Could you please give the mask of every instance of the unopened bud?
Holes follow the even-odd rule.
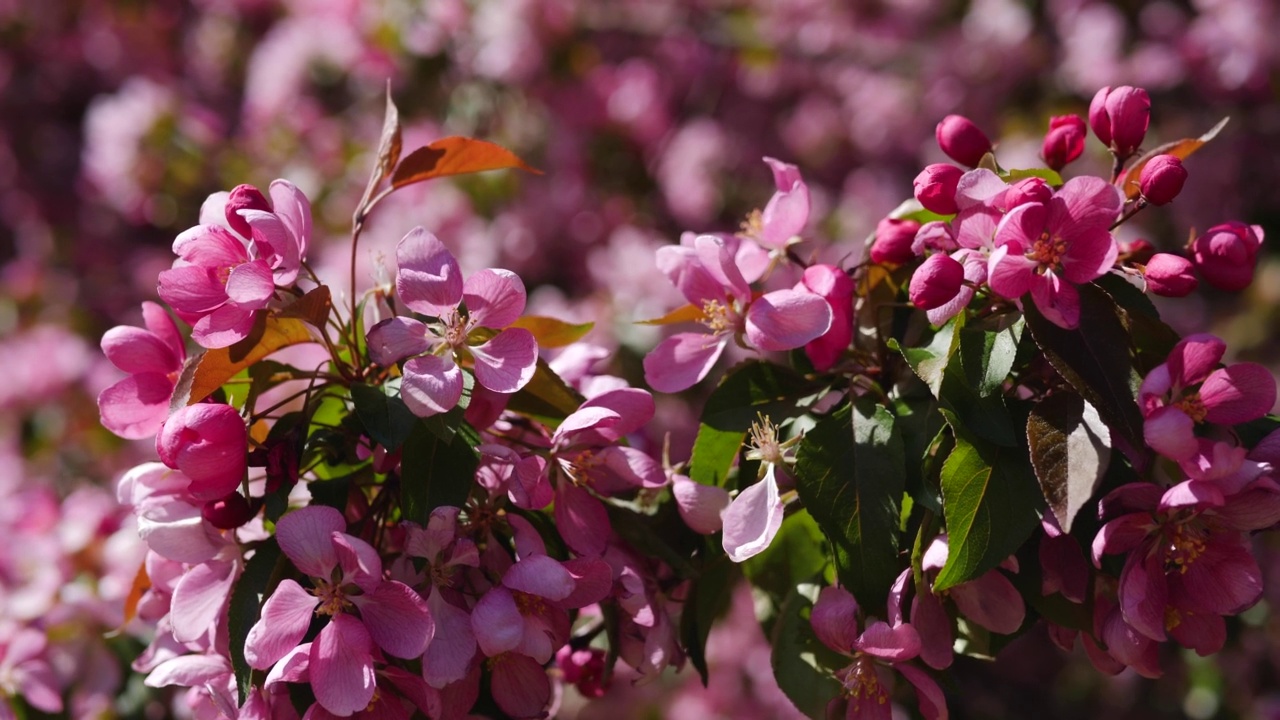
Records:
[[[1142,143],[1149,125],[1150,115],[1150,98],[1145,90],[1128,86],[1121,86],[1116,88],[1104,87],[1094,96],[1089,109],[1089,125],[1097,137],[1122,159],[1130,157]]]
[[[1052,189],[1044,178],[1034,177],[1029,177],[1015,183],[1006,190],[1000,202],[1000,209],[1006,212],[1021,205],[1034,202],[1043,203],[1048,203],[1053,194]]]
[[[963,171],[954,165],[940,163],[927,166],[915,179],[913,183],[915,197],[927,210],[942,215],[955,214],[958,210],[955,198],[957,187]]]
[[[230,191],[225,208],[225,216],[230,227],[245,238],[251,237],[251,228],[245,219],[239,215],[239,211],[249,209],[267,212],[272,212],[272,208],[265,197],[254,185],[242,184]]]
[[[909,297],[913,305],[924,310],[931,310],[952,300],[959,292],[964,280],[964,268],[959,262],[945,254],[934,254],[925,260],[912,276],[909,288]]]
[[[874,240],[871,250],[871,258],[873,262],[880,264],[890,263],[901,264],[911,261],[915,256],[912,247],[917,231],[921,228],[921,224],[913,220],[885,218],[878,223]]]
[[[1167,297],[1183,297],[1194,291],[1198,283],[1193,271],[1192,261],[1180,256],[1166,253],[1158,253],[1151,257],[1146,266],[1145,274],[1148,288],[1152,293]]]
[[[1228,291],[1240,291],[1247,287],[1252,281],[1258,253],[1264,234],[1260,225],[1249,226],[1237,221],[1231,221],[1211,228],[1193,241],[1191,248],[1195,265],[1207,281],[1217,288]]]
[[[1084,120],[1076,114],[1052,117],[1042,145],[1042,154],[1048,166],[1056,171],[1078,158],[1083,152],[1086,131]]]
[[[1180,159],[1172,155],[1162,154],[1153,158],[1143,167],[1139,181],[1142,197],[1154,205],[1163,205],[1172,201],[1180,192],[1187,177],[1187,173]]]
[[[955,161],[972,168],[980,163],[984,155],[992,150],[992,144],[988,137],[971,121],[966,117],[952,114],[945,117],[936,127],[936,139],[942,151]]]

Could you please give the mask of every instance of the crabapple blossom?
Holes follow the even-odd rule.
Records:
[[[244,478],[247,468],[246,446],[248,437],[247,428],[238,411],[233,406],[217,403],[198,403],[178,409],[165,421],[156,437],[155,446],[161,461],[169,467],[180,471],[190,479],[189,492],[198,500],[216,500],[224,497],[236,489]]]
[[[1259,225],[1249,225],[1236,221],[1231,221],[1210,228],[1194,240],[1191,245],[1192,258],[1197,269],[1208,283],[1222,290],[1236,292],[1243,290],[1252,282],[1258,253],[1264,238],[1263,228]]]
[[[130,439],[139,439],[153,436],[168,417],[171,397],[186,359],[185,347],[175,324],[161,306],[146,301],[142,305],[144,327],[118,326],[106,331],[101,342],[102,350],[111,363],[130,375],[99,394],[98,403],[102,424],[117,435]]]
[[[909,296],[913,305],[924,310],[931,310],[947,303],[957,295],[964,280],[965,268],[949,255],[939,253],[929,256],[912,275],[909,290]]]
[[[873,262],[884,264],[885,263],[901,264],[911,261],[917,253],[913,250],[913,244],[921,227],[920,223],[913,220],[892,218],[884,218],[878,223],[871,251],[871,258]]]
[[[832,311],[832,323],[827,331],[804,346],[806,354],[817,371],[826,371],[835,366],[851,343],[853,332],[853,309],[856,284],[846,272],[835,266],[823,264],[815,264],[805,269],[800,284],[810,292],[826,300]]]
[[[770,166],[777,190],[758,217],[758,228],[753,222],[748,234],[773,253],[784,251],[787,246],[796,242],[807,224],[810,212],[810,195],[797,167],[766,156],[763,160]]]
[[[459,361],[471,361],[477,382],[488,390],[505,394],[516,392],[532,378],[537,360],[537,342],[527,329],[507,327],[519,318],[525,307],[525,286],[513,272],[497,269],[482,270],[463,281],[458,262],[437,237],[419,226],[406,235],[397,246],[397,295],[408,308],[433,318],[427,323],[405,316],[386,319],[368,330],[368,345],[371,358],[382,366],[390,366],[405,358],[401,395],[409,409],[421,418],[445,412],[458,405],[464,386]],[[474,331],[497,330],[495,334],[477,343]]]

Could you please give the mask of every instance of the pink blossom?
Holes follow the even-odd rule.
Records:
[[[175,324],[160,306],[151,302],[144,302],[142,308],[145,329],[129,326],[116,326],[103,335],[101,345],[106,358],[130,376],[105,389],[99,396],[98,403],[103,426],[122,437],[139,440],[154,435],[168,416],[173,390],[186,359],[185,347]]]
[[[905,622],[890,608],[890,622],[868,620],[865,629],[859,630],[859,608],[855,599],[846,589],[832,586],[823,588],[812,610],[810,621],[817,637],[824,645],[853,659],[852,663],[834,673],[843,686],[842,697],[834,700],[828,708],[828,716],[844,715],[847,720],[880,720],[889,718],[889,702],[894,672],[901,674],[915,687],[922,715],[929,720],[946,720],[948,714],[943,693],[932,677],[907,663],[921,654],[921,639],[915,628]]]
[[[731,501],[727,491],[717,486],[700,484],[683,475],[673,473],[672,478],[672,493],[682,520],[697,533],[708,535],[720,531],[722,527],[722,513]]]
[[[953,160],[969,167],[976,167],[984,155],[992,150],[992,143],[981,129],[966,117],[952,114],[945,117],[936,125],[935,134],[939,147]]]
[[[5,636],[0,642],[0,686],[7,692],[22,696],[32,707],[44,713],[57,714],[64,710],[61,687],[57,676],[49,661],[45,634],[33,628],[6,629]],[[0,716],[9,710],[0,699]]]
[[[1097,92],[1091,102],[1088,114],[1090,126],[1096,136],[1120,158],[1127,158],[1135,153],[1145,137],[1150,122],[1150,98],[1145,90],[1128,86],[1104,87]]]
[[[246,660],[256,669],[268,669],[300,645],[315,614],[331,616],[312,644],[308,654],[311,686],[320,705],[336,715],[344,716],[366,708],[374,697],[374,646],[395,657],[416,658],[423,654],[435,631],[429,609],[418,594],[402,582],[383,580],[381,560],[372,545],[345,533],[346,523],[339,511],[325,506],[311,506],[286,514],[277,525],[276,536],[282,551],[312,581],[310,590],[286,577],[263,604],[261,618],[250,630],[244,649]]]
[[[1119,252],[1108,228],[1121,207],[1121,196],[1115,187],[1096,177],[1082,176],[1068,181],[1047,203],[1027,203],[1010,210],[1001,221],[995,235],[995,248],[989,259],[988,282],[992,290],[1007,298],[1018,299],[1029,292],[1038,310],[1054,323],[1065,328],[1075,328],[1079,323],[1079,297],[1074,285],[1091,281],[1111,268]]]
[[[457,405],[464,389],[459,361],[471,360],[477,383],[492,391],[507,394],[516,392],[532,378],[537,363],[537,342],[527,329],[508,327],[523,314],[526,299],[524,285],[514,273],[499,269],[482,270],[464,281],[456,259],[434,235],[419,226],[407,234],[397,246],[397,296],[412,310],[430,317],[428,323],[404,316],[383,320],[368,331],[368,343],[371,359],[386,367],[406,358],[400,392],[408,408],[421,418],[445,412]],[[489,339],[474,345],[474,331],[497,330]]]
[[[1191,249],[1196,267],[1210,284],[1225,291],[1236,292],[1243,290],[1252,282],[1258,253],[1264,238],[1263,228],[1259,225],[1248,226],[1236,220],[1209,228],[1192,242]]]
[[[832,311],[832,321],[828,330],[819,337],[809,342],[804,346],[806,354],[818,372],[830,370],[844,355],[850,346],[853,333],[853,309],[856,284],[846,272],[835,266],[823,264],[815,264],[805,269],[800,284],[810,292],[826,300]]]
[[[1144,379],[1139,392],[1139,403],[1145,419],[1144,438],[1148,445],[1163,455],[1180,461],[1191,460],[1200,448],[1195,435],[1196,425],[1206,422],[1227,425],[1244,423],[1262,416],[1271,410],[1276,398],[1275,380],[1267,369],[1255,363],[1239,363],[1223,368],[1217,368],[1226,350],[1225,343],[1212,335],[1198,334],[1182,339],[1172,350],[1167,361],[1153,369]]]
[[[422,676],[430,686],[437,689],[466,678],[477,649],[475,637],[471,629],[470,614],[459,592],[466,567],[479,567],[480,557],[474,541],[458,534],[459,508],[445,506],[432,510],[426,529],[411,523],[406,523],[405,556],[425,559],[424,576],[427,580],[427,604],[435,625],[435,631],[423,657]]]
[[[1042,154],[1047,165],[1054,170],[1060,170],[1066,165],[1080,157],[1084,149],[1085,131],[1085,121],[1077,115],[1058,116],[1051,118],[1048,131],[1043,141]]]
[[[156,450],[162,462],[169,467],[180,471],[190,479],[189,491],[194,498],[204,501],[219,499],[236,490],[244,479],[247,469],[246,447],[248,440],[247,428],[238,411],[230,405],[215,403],[198,403],[178,409],[164,422],[156,438]]]
[[[721,239],[706,234],[696,239],[694,248],[667,246],[658,250],[658,265],[699,312],[699,320],[711,333],[679,333],[666,339],[644,358],[645,378],[653,388],[662,392],[677,392],[692,386],[705,377],[731,339],[744,337],[751,346],[764,351],[782,351],[800,347],[824,334],[832,324],[832,311],[826,300],[807,291],[779,290],[754,297],[748,284]]]
[[[763,159],[771,168],[777,190],[763,210],[760,219],[760,228],[752,235],[764,246],[774,252],[781,251],[798,240],[808,222],[810,210],[810,198],[809,191],[796,166],[768,157]]]
[[[784,513],[784,503],[781,497],[776,466],[770,462],[763,478],[740,492],[721,513],[723,529],[722,544],[731,561],[743,562],[768,548],[780,528]]]

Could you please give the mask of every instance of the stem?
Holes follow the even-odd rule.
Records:
[[[1136,200],[1132,206],[1121,215],[1108,229],[1113,230],[1147,207],[1149,204],[1146,199],[1141,197]]]

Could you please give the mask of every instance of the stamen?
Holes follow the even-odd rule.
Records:
[[[1173,406],[1180,409],[1197,423],[1203,422],[1207,414],[1207,410],[1198,392],[1186,395],[1181,399],[1173,403]]]
[[[1034,242],[1026,256],[1034,260],[1047,270],[1052,270],[1058,267],[1066,251],[1066,242],[1058,237],[1051,237],[1048,232],[1043,232],[1039,238]]]

